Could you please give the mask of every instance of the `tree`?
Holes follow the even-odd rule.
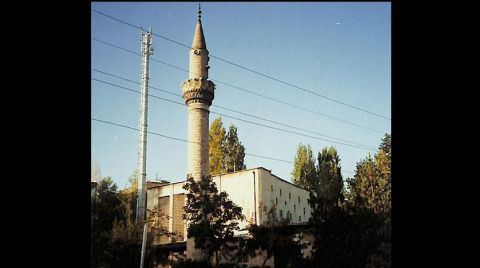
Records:
[[[117,190],[117,186],[110,177],[102,178],[98,183],[97,190],[98,195],[95,204],[95,212],[93,216],[91,233],[92,245],[92,267],[109,267],[110,263],[112,263],[112,250],[111,245],[113,233],[112,230],[116,221],[123,220],[124,216],[121,209],[119,208],[121,201],[118,196]]]
[[[274,257],[275,263],[275,267],[282,267],[288,263],[294,267],[298,266],[291,263],[301,258],[300,256],[302,246],[294,240],[296,233],[290,225],[290,218],[277,217],[276,208],[275,204],[273,204],[267,213],[267,219],[262,225],[252,224],[248,225],[249,236],[245,242],[245,250],[253,257],[257,255],[259,250],[263,250],[266,254],[261,267],[265,267],[266,262],[272,257]]]
[[[341,172],[340,159],[335,148],[331,147],[329,148],[323,148],[321,152],[318,153],[318,165],[316,170],[318,179],[319,186],[318,191],[319,196],[329,202],[334,203],[338,203],[338,201],[343,201],[342,191],[343,189],[343,178]]]
[[[225,134],[226,132],[222,124],[221,117],[217,117],[213,122],[210,128],[209,135],[209,171],[211,176],[217,175],[223,172],[224,153],[225,141]]]
[[[236,238],[234,238],[234,231],[239,230],[238,221],[246,219],[242,212],[242,208],[236,205],[228,198],[228,194],[224,191],[219,193],[215,184],[212,180],[210,176],[204,177],[199,181],[195,181],[190,175],[183,187],[186,191],[186,206],[184,207],[185,213],[183,217],[189,224],[187,230],[187,238],[194,238],[196,248],[200,248],[204,251],[207,262],[210,262],[211,257],[215,254],[215,264],[218,265],[219,257],[219,252],[224,250],[231,251],[237,248]]]
[[[156,267],[159,263],[164,265],[168,263],[168,255],[164,251],[163,254],[157,254],[160,252],[154,251],[155,247],[160,241],[162,237],[172,238],[172,241],[174,244],[178,233],[168,231],[168,225],[165,225],[165,222],[168,222],[169,216],[162,211],[155,205],[151,210],[147,209],[148,213],[147,214],[147,242],[145,262],[146,264],[150,264],[145,267]]]
[[[317,186],[312,188],[311,187],[309,203],[312,208],[312,216],[311,218],[314,222],[319,221],[325,221],[329,216],[328,211],[337,206],[343,201],[343,179],[341,172],[340,159],[335,148],[331,147],[329,148],[323,148],[321,152],[318,153],[318,164],[316,168],[316,176]]]
[[[369,236],[363,240],[374,240],[374,250],[368,255],[367,267],[391,267],[391,136],[386,134],[382,141],[378,151],[372,159],[371,155],[357,163],[356,172],[353,178],[347,179],[349,191],[348,205],[353,208],[357,215],[368,214],[373,215],[374,219],[365,233],[369,230]]]
[[[245,152],[245,148],[239,140],[236,127],[232,124],[229,127],[228,134],[222,124],[221,117],[215,119],[210,128],[209,135],[209,171],[211,176],[214,176],[224,172],[233,172],[245,169],[246,167],[244,163]]]
[[[373,158],[370,155],[366,158],[357,163],[356,172],[353,178],[347,180],[349,191],[351,194],[351,202],[354,202],[356,206],[372,210],[376,213],[382,213],[389,212],[391,208],[391,154],[380,149]]]
[[[237,128],[232,123],[229,127],[229,130],[225,138],[224,157],[224,170],[228,172],[233,172],[245,169],[246,167],[244,163],[245,152],[245,148],[239,140],[237,133]]]
[[[391,156],[391,135],[387,133],[386,133],[379,147],[379,150],[383,150],[388,156]]]
[[[294,161],[294,167],[292,173],[293,178],[292,179],[294,184],[305,189],[312,189],[316,187],[315,161],[313,157],[312,151],[310,145],[304,145],[300,143],[298,146],[296,155]]]

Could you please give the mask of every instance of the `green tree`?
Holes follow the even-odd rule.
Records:
[[[341,173],[340,158],[334,146],[329,148],[323,148],[322,151],[318,153],[318,165],[316,170],[319,186],[317,193],[321,197],[329,202],[338,203],[339,201],[343,201],[343,178]]]
[[[215,176],[223,172],[224,153],[225,141],[225,136],[226,132],[222,124],[221,117],[217,117],[213,122],[210,127],[209,134],[209,171],[211,176]]]
[[[224,170],[228,172],[233,172],[245,169],[246,167],[244,163],[245,152],[245,148],[239,140],[237,133],[237,127],[231,124],[225,138],[224,155]]]
[[[113,255],[111,246],[113,234],[112,230],[116,221],[124,220],[124,216],[120,207],[121,201],[119,198],[117,191],[117,186],[110,177],[107,177],[102,179],[98,182],[97,195],[92,223],[91,235],[92,241],[92,259],[91,263],[92,267],[110,267]]]
[[[210,262],[212,256],[215,254],[215,264],[218,265],[219,256],[219,252],[230,251],[237,249],[237,240],[233,235],[235,230],[239,230],[238,221],[245,219],[245,217],[242,213],[242,208],[236,205],[228,198],[228,194],[224,191],[219,193],[215,184],[212,180],[210,176],[204,177],[198,182],[193,179],[190,175],[183,187],[186,191],[186,206],[184,207],[185,213],[183,217],[189,224],[187,230],[187,238],[194,238],[196,248],[201,248],[205,254],[206,261]]]
[[[329,210],[340,205],[343,200],[343,178],[341,174],[340,157],[339,157],[335,148],[332,147],[328,148],[323,148],[321,152],[318,153],[318,164],[316,168],[316,176],[317,186],[312,188],[311,187],[309,202],[312,209],[312,215],[311,219],[315,222],[320,221],[325,221],[329,215]]]
[[[372,159],[371,155],[357,163],[356,172],[353,178],[347,179],[349,191],[348,204],[357,215],[366,214],[373,214],[375,219],[364,232],[370,234],[364,240],[374,240],[374,251],[368,255],[367,267],[391,267],[391,136],[386,134],[382,141],[378,151]]]
[[[382,140],[382,141],[379,147],[379,150],[383,150],[388,156],[391,156],[391,135],[387,133]]]
[[[297,152],[294,161],[294,165],[292,173],[293,178],[292,179],[294,184],[305,189],[314,189],[317,185],[316,175],[315,170],[315,162],[310,145],[304,145],[300,143],[297,148]]]
[[[350,201],[355,203],[355,206],[373,210],[376,213],[380,213],[389,212],[391,208],[391,157],[385,151],[381,150],[372,158],[370,155],[366,158],[357,163],[356,172],[353,178],[347,179],[350,195]]]

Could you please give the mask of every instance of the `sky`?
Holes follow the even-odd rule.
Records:
[[[331,146],[337,148],[344,178],[352,176],[357,162],[375,153],[385,133],[391,133],[391,120],[349,107],[254,73],[211,57],[215,56],[338,101],[391,119],[391,5],[387,2],[366,3],[278,2],[254,2],[242,3],[202,2],[202,24],[210,58],[209,78],[226,83],[315,112],[310,112],[266,99],[217,82],[213,104],[278,122],[297,128],[291,128],[210,106],[210,123],[218,117],[218,113],[319,138],[308,137],[276,130],[222,116],[223,125],[227,129],[233,123],[238,129],[238,136],[248,153],[293,162],[289,163],[246,155],[245,160],[246,168],[263,167],[290,182],[294,158],[299,144],[310,144],[315,158],[322,147]],[[100,80],[138,91],[141,86],[99,72],[105,72],[140,83],[141,57],[98,41],[100,40],[140,53],[140,30],[91,11],[91,117],[98,119],[138,128],[140,94],[96,81]],[[164,2],[135,3],[93,2],[92,9],[145,29],[152,27],[153,33],[184,44],[191,45],[197,19],[198,2]],[[91,120],[91,166],[99,168],[102,177],[110,176],[120,188],[124,188],[137,166],[138,131],[106,124]],[[148,134],[147,140],[147,180],[162,179],[174,182],[184,180],[187,172],[187,143]],[[148,131],[187,140],[187,107],[149,97],[148,106]],[[188,78],[188,73],[151,60],[148,85],[181,95],[181,82]],[[153,35],[154,54],[150,58],[188,70],[188,48]],[[298,128],[369,146],[375,149],[358,148],[319,139],[333,139],[303,131]],[[149,94],[183,103],[182,98],[150,88]]]

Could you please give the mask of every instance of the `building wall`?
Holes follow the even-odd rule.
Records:
[[[176,233],[175,238],[176,241],[183,241],[184,239],[184,231],[185,225],[184,221],[182,217],[183,213],[183,208],[185,204],[185,195],[183,194],[175,194],[173,200],[173,218],[172,231]]]
[[[237,205],[243,208],[242,212],[245,216],[247,220],[240,222],[239,226],[241,230],[246,227],[249,221],[254,222],[255,217],[254,210],[255,212],[254,199],[254,191],[257,195],[256,198],[258,201],[258,189],[254,190],[253,173],[254,170],[246,170],[233,173],[220,175],[213,177],[213,180],[216,184],[219,192],[226,191],[230,199]],[[257,176],[254,180],[258,181]]]
[[[298,224],[307,222],[311,215],[311,210],[308,203],[309,193],[305,190],[281,179],[270,172],[270,171],[263,169],[257,169],[259,173],[259,189],[260,193],[258,204],[260,212],[259,215],[259,223],[265,222],[267,218],[266,212],[274,205],[276,206],[276,212],[279,217],[281,213],[285,219],[289,211],[293,224]]]
[[[292,220],[292,224],[306,223],[310,217],[311,210],[307,200],[309,196],[307,191],[281,179],[264,168],[255,168],[232,173],[220,175],[211,178],[216,184],[219,191],[226,191],[233,202],[237,205],[243,207],[243,213],[246,217],[245,221],[240,222],[239,226],[241,229],[246,227],[249,221],[253,222],[255,219],[255,207],[258,225],[265,222],[267,218],[266,213],[277,200],[277,214],[279,217],[281,209],[284,219],[287,215],[287,211],[291,213]],[[186,241],[186,227],[185,222],[182,217],[185,200],[184,194],[185,190],[182,188],[184,181],[168,184],[148,189],[147,201],[147,208],[151,209],[158,204],[159,197],[164,197],[160,207],[170,218],[165,220],[164,224],[170,229],[168,230],[177,232],[183,236],[183,241],[178,236],[177,242]],[[253,172],[255,172],[255,190],[254,187],[254,177]]]
[[[170,214],[170,197],[168,196],[163,196],[158,198],[158,207],[160,210],[162,212],[168,215]],[[169,228],[169,224],[168,217],[164,217],[165,220],[161,221],[160,223],[161,227],[165,228]],[[165,236],[161,236],[159,240],[160,245],[161,244],[165,244],[170,242],[169,238]]]

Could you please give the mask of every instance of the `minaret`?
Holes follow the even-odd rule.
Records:
[[[209,53],[206,47],[205,39],[202,28],[200,4],[199,5],[198,18],[191,48],[189,52],[189,77],[182,84],[183,97],[188,108],[188,144],[188,174],[198,181],[203,177],[209,175],[209,108],[214,98],[214,83],[208,80],[208,68]],[[196,260],[202,260],[204,257],[203,251],[195,248],[194,237],[187,239],[187,257]]]
[[[199,6],[198,18],[189,58],[189,78],[182,83],[183,97],[188,108],[188,139],[190,142],[188,145],[188,174],[192,175],[194,179],[201,180],[202,176],[209,176],[209,108],[214,98],[214,83],[208,80],[208,67],[209,54],[206,45],[201,22],[201,11]]]

